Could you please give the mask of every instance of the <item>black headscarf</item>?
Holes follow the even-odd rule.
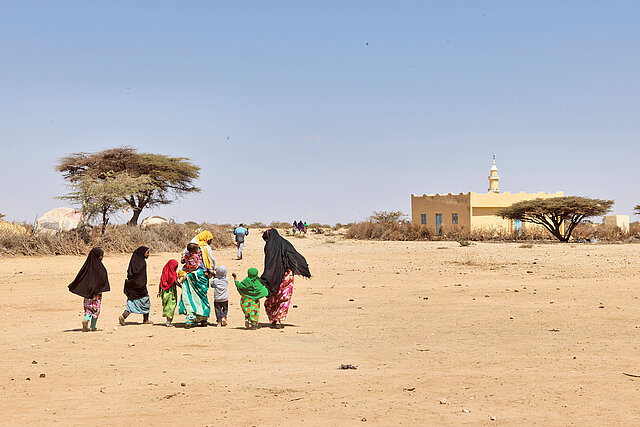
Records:
[[[90,251],[85,262],[72,283],[68,285],[69,290],[73,293],[86,298],[92,298],[96,295],[110,290],[107,271],[99,257],[104,255],[102,248],[96,247]]]
[[[127,271],[127,278],[124,285],[124,294],[131,300],[136,300],[148,296],[147,283],[147,277],[145,253],[149,248],[145,246],[139,246],[133,253]]]
[[[271,228],[265,231],[262,237],[266,241],[264,249],[265,257],[264,271],[260,278],[262,282],[268,289],[270,295],[277,293],[285,273],[288,268],[295,274],[310,278],[311,274],[306,259],[299,253],[296,250],[291,243],[279,235],[276,229]]]

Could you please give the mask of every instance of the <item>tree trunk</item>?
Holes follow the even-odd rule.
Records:
[[[107,224],[109,220],[107,216],[107,212],[105,209],[102,213],[102,223],[101,234],[104,235],[106,228]]]
[[[142,211],[142,208],[137,207],[133,209],[133,215],[129,222],[127,223],[130,225],[137,225],[140,215]]]

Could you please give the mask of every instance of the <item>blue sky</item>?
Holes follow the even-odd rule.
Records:
[[[65,183],[54,167],[58,159],[68,153],[128,145],[146,151],[188,157],[201,166],[200,193],[151,212],[180,221],[241,222],[303,219],[324,224],[365,219],[373,210],[410,210],[410,194],[485,191],[492,154],[496,153],[503,191],[547,191],[617,200],[613,212],[628,215],[639,201],[637,160],[640,156],[640,3],[635,1],[334,1],[312,2],[288,1],[99,1],[0,1],[0,154],[2,158],[0,211],[12,220],[30,221],[47,210],[64,204],[54,198],[65,193]]]

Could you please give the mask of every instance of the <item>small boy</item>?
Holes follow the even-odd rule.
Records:
[[[186,249],[183,253],[181,261],[183,265],[182,270],[188,273],[194,272],[199,268],[205,270],[202,251],[199,245],[195,243],[189,243]]]
[[[225,266],[221,265],[216,270],[215,277],[212,282],[211,287],[214,288],[214,304],[217,326],[227,326],[228,304],[228,285],[227,270]]]
[[[258,270],[255,268],[249,268],[247,274],[249,275],[241,282],[236,281],[237,277],[235,273],[232,274],[237,289],[241,296],[241,307],[245,317],[245,328],[254,330],[258,328],[260,301],[259,303],[260,298],[268,296],[268,290],[261,282],[258,276]]]

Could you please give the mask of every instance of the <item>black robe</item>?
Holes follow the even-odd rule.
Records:
[[[291,269],[294,274],[309,278],[311,274],[306,259],[299,253],[296,250],[291,243],[279,235],[276,229],[272,228],[264,232],[262,237],[266,241],[264,249],[265,255],[264,271],[260,278],[262,283],[268,288],[270,295],[276,294],[278,291],[283,278],[287,269]]]
[[[137,300],[149,295],[147,288],[147,282],[146,259],[144,256],[149,247],[141,246],[136,249],[133,253],[127,271],[127,278],[124,284],[124,292],[129,300]]]
[[[100,293],[110,291],[110,288],[107,271],[99,257],[105,254],[101,248],[97,247],[92,249],[88,255],[86,260],[72,283],[68,285],[69,290],[75,294],[87,298],[92,298]]]

